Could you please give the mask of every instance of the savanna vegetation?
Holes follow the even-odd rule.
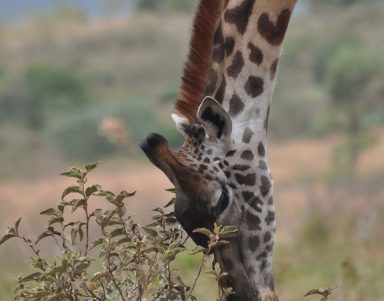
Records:
[[[150,1],[140,0],[134,13],[127,17],[113,18],[113,13],[124,1],[110,1],[104,18],[90,19],[85,11],[61,6],[51,14],[34,15],[19,23],[1,25],[0,30],[0,205],[1,226],[4,230],[23,214],[20,226],[26,236],[49,231],[37,213],[48,207],[58,208],[53,198],[58,199],[68,182],[52,185],[51,178],[67,166],[100,159],[109,167],[97,173],[106,175],[97,183],[106,183],[118,190],[139,191],[125,202],[126,210],[141,208],[141,224],[151,223],[151,208],[163,207],[173,194],[160,192],[167,184],[145,197],[139,192],[146,191],[161,177],[154,175],[141,177],[138,171],[145,163],[136,147],[149,131],[162,132],[175,147],[181,140],[169,118],[178,89],[179,79],[187,49],[193,1]],[[282,300],[302,300],[305,293],[311,288],[339,286],[328,300],[375,301],[384,298],[384,247],[383,240],[384,188],[383,184],[384,168],[383,154],[384,150],[384,74],[382,29],[384,25],[384,7],[381,1],[328,1],[303,1],[291,23],[279,68],[279,78],[271,112],[269,132],[270,139],[269,156],[275,180],[278,217],[278,233],[275,256],[276,287]],[[9,240],[1,247],[0,300],[11,300],[17,285],[16,277],[20,271],[24,277],[32,273],[28,259],[32,255],[18,240]],[[92,262],[83,255],[85,245],[79,243],[80,252],[65,253],[51,246],[52,233],[41,242],[42,248],[48,247],[50,269],[58,269],[59,261],[54,263],[55,255],[77,265],[87,282],[102,276],[108,265]],[[175,268],[179,270],[186,287],[192,287],[201,262],[201,256],[183,251],[172,259]],[[203,273],[193,293],[200,300],[214,300],[217,290],[214,277]],[[70,224],[67,246],[78,240],[85,226]],[[118,294],[112,278],[108,278],[104,286]],[[103,195],[109,205],[96,204],[107,210],[116,210],[116,206]],[[46,194],[36,194],[35,187],[44,187]],[[75,240],[70,234],[75,225],[77,230]],[[28,285],[18,289],[17,294],[28,290]],[[309,296],[307,300],[317,300],[318,296]],[[101,235],[94,228],[91,235]],[[188,241],[185,246],[194,249]],[[107,239],[112,230],[105,232]]]

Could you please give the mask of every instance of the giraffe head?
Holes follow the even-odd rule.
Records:
[[[232,147],[233,142],[231,137],[232,127],[232,120],[220,104],[212,98],[208,97],[203,100],[198,110],[196,122],[192,124],[186,118],[176,115],[172,115],[178,130],[184,135],[185,141],[181,148],[176,151],[170,149],[165,138],[157,134],[150,134],[141,147],[153,164],[163,171],[176,188],[176,194],[175,215],[191,237],[197,244],[207,246],[207,240],[203,235],[192,232],[195,228],[202,227],[212,229],[214,223],[226,210],[233,202],[233,192],[228,181],[228,161],[224,159]]]

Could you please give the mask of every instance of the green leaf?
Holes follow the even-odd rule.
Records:
[[[135,192],[130,193],[126,191],[122,191],[115,197],[114,202],[115,206],[116,204],[120,205],[125,198],[131,197],[135,195],[137,193]]]
[[[22,283],[32,281],[38,281],[40,276],[43,275],[39,272],[34,272],[36,273],[33,273],[29,275],[28,275],[20,280],[18,280],[18,283]]]
[[[87,188],[85,193],[87,198],[88,197],[90,196],[101,189],[101,186],[99,185],[93,185]]]
[[[167,224],[172,224],[170,225],[177,223],[177,219],[174,217],[166,217],[165,221],[166,221]]]
[[[176,199],[174,198],[173,198],[163,207],[166,208],[167,208],[175,204]]]
[[[113,192],[110,191],[106,191],[102,190],[100,191],[96,194],[94,195],[104,197],[108,200],[113,199],[115,195]]]
[[[56,223],[61,223],[65,220],[64,219],[63,217],[53,217],[49,220],[48,225],[50,226]]]
[[[224,226],[221,232],[222,233],[234,233],[238,232],[238,230],[237,226],[233,226],[231,225],[229,226]]]
[[[110,277],[110,273],[109,271],[107,272],[102,272],[104,273],[98,272],[94,274],[94,276],[89,280],[93,282],[99,280],[103,278],[108,278]]]
[[[61,198],[64,199],[68,194],[75,193],[82,194],[81,188],[77,186],[69,186],[71,187],[67,187],[64,191]]]
[[[79,199],[81,200],[76,200],[74,203],[73,207],[72,208],[72,213],[74,213],[79,207],[83,207],[85,205],[86,201],[83,199]]]
[[[42,215],[51,215],[59,217],[62,216],[62,212],[59,211],[59,210],[52,208],[50,208],[45,210],[39,213]]]
[[[50,226],[47,228],[49,232],[55,235],[60,236],[61,236],[62,233],[55,230],[54,227]]]
[[[115,236],[125,235],[124,229],[123,228],[119,228],[114,230],[110,233],[111,238],[112,237],[117,237]]]
[[[232,238],[236,237],[236,233],[238,232],[238,228],[235,226],[224,226],[220,231],[219,235],[220,239],[227,238]]]
[[[80,241],[82,241],[84,236],[84,233],[82,229],[82,224],[80,224],[78,228],[79,237]]]
[[[158,232],[152,228],[148,227],[142,227],[142,228],[145,232],[151,236],[156,237],[158,234]]]
[[[37,237],[36,244],[43,239],[47,237],[49,237],[53,236],[53,233],[49,232],[50,231],[46,231],[42,233]]]
[[[0,241],[0,245],[1,245],[5,242],[11,238],[15,237],[15,235],[13,234],[7,234],[1,238]]]
[[[125,237],[123,238],[119,240],[118,240],[116,244],[119,245],[124,243],[128,243],[132,241],[129,239],[130,238]]]
[[[96,240],[91,243],[89,248],[90,250],[102,244],[103,244],[104,240],[104,238],[100,238]]]
[[[192,231],[195,233],[199,233],[204,235],[208,237],[209,239],[210,237],[212,234],[213,233],[209,230],[205,228],[196,228],[196,229]]]
[[[14,229],[15,228],[16,235],[17,234],[18,234],[19,225],[22,218],[21,217],[16,221],[15,225]]]
[[[89,172],[93,170],[97,167],[100,162],[99,160],[98,162],[90,163],[85,166],[86,171]]]
[[[79,265],[75,267],[75,271],[79,273],[81,273],[88,269],[90,267],[91,263],[91,261],[89,260],[86,260],[82,261]]]
[[[49,291],[44,290],[40,291],[37,293],[32,296],[34,296],[34,300],[44,300],[41,298],[48,296],[49,296],[50,292],[50,291]]]
[[[72,228],[71,231],[71,241],[73,246],[75,243],[76,238],[77,234],[77,230],[74,228]]]
[[[68,177],[74,177],[72,178],[82,179],[84,178],[84,174],[83,173],[80,169],[76,168],[71,168],[70,171],[65,172],[60,174],[60,175]]]
[[[58,208],[58,209],[62,214],[64,212],[65,206],[64,204],[59,204],[57,208]]]
[[[16,236],[16,232],[15,228],[8,228],[7,234],[13,235]]]
[[[168,188],[170,189],[166,189],[165,191],[173,193],[176,193],[176,189],[174,188]]]

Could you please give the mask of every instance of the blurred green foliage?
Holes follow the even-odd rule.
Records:
[[[26,68],[21,77],[8,78],[3,80],[0,90],[0,113],[3,120],[17,121],[33,128],[40,128],[50,120],[73,112],[74,108],[81,109],[88,101],[84,82],[79,78],[70,70],[66,68],[44,65],[39,66],[31,66]]]
[[[310,4],[316,7],[317,6],[347,6],[349,5],[362,3],[365,4],[371,2],[379,2],[376,0],[309,0]]]
[[[175,11],[190,11],[195,5],[196,1],[188,0],[155,0],[157,1],[149,0],[136,0],[138,9],[148,11],[170,10]]]
[[[63,151],[69,158],[83,160],[96,159],[110,155],[122,153],[123,155],[125,150],[109,141],[105,136],[101,135],[101,131],[100,126],[104,118],[112,117],[122,121],[127,129],[129,129],[129,134],[127,143],[136,149],[142,140],[147,134],[155,129],[160,132],[166,135],[171,145],[174,145],[180,142],[180,136],[173,127],[168,127],[162,123],[149,107],[145,103],[133,100],[117,102],[87,108],[76,112],[56,120],[49,125],[45,131],[46,139],[55,143],[59,150]],[[149,121],[144,123],[143,120]]]
[[[49,120],[51,116],[68,115],[69,112],[73,112],[73,108],[80,109],[88,102],[85,90],[84,84],[71,70],[58,67],[46,66],[32,66],[27,69],[24,76],[25,77],[27,93],[27,110],[29,114],[28,119],[31,126],[41,126],[45,120]]]
[[[374,137],[372,133],[373,122],[366,122],[367,119],[372,121],[371,115],[375,114],[379,111],[384,112],[382,102],[384,95],[384,70],[382,61],[378,53],[373,50],[364,47],[354,39],[348,38],[343,39],[334,40],[323,47],[318,53],[315,59],[314,67],[314,74],[316,79],[323,84],[330,98],[330,117],[328,120],[333,124],[337,125],[338,132],[341,132],[345,137],[345,141],[340,145],[335,148],[333,156],[333,175],[347,175],[353,176],[359,155],[374,142]]]
[[[146,14],[139,11],[126,20],[87,21],[69,6],[62,5],[50,16],[37,16],[20,25],[6,25],[0,33],[0,126],[14,130],[16,137],[11,139],[6,131],[0,131],[0,141],[8,142],[24,140],[23,149],[29,149],[29,157],[36,157],[37,152],[54,153],[56,158],[62,156],[70,160],[100,159],[110,156],[126,156],[125,149],[112,143],[99,132],[100,123],[106,117],[118,117],[127,128],[131,145],[137,145],[148,132],[155,130],[165,135],[173,146],[181,143],[181,137],[176,131],[169,117],[173,103],[177,97],[184,60],[187,52],[191,14],[174,14],[174,10],[189,11],[196,3],[191,0],[180,1],[168,0],[148,1],[142,0],[137,3],[144,10],[154,10],[161,13]],[[379,88],[383,73],[379,56],[384,50],[384,45],[378,38],[383,23],[382,4],[369,2],[369,5],[347,6],[340,11],[331,6],[315,12],[306,9],[294,18],[289,30],[279,68],[279,82],[274,96],[270,119],[269,137],[280,140],[303,136],[317,137],[339,132],[347,127],[350,103],[356,103],[360,126],[371,130],[375,126],[384,123],[384,113],[381,105],[382,95]],[[11,174],[14,148],[6,146],[0,149],[1,174]],[[127,2],[118,0],[104,2],[116,9]],[[364,134],[359,139],[364,146],[372,138]],[[27,131],[34,139],[25,137]],[[83,145],[83,149],[73,145]],[[23,132],[22,127],[29,129]]]

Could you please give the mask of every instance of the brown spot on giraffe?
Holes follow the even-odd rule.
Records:
[[[241,158],[246,160],[251,161],[254,159],[254,155],[253,155],[252,151],[248,150],[246,150],[241,154]]]
[[[239,114],[244,108],[244,104],[240,97],[235,93],[234,93],[231,98],[230,100],[229,109],[229,115],[233,117]]]
[[[256,196],[254,196],[248,200],[247,203],[256,211],[261,213],[262,211],[263,204],[262,200],[258,197]]]
[[[236,150],[232,150],[230,151],[224,156],[228,157],[232,157],[236,152]]]
[[[268,165],[267,164],[264,160],[260,160],[259,163],[258,167],[262,170],[266,170],[268,169]]]
[[[255,185],[256,181],[256,174],[254,173],[250,173],[252,174],[245,174],[247,175],[239,174],[235,174],[235,178],[238,184],[242,185],[251,186]]]
[[[254,195],[254,193],[250,191],[244,191],[241,193],[243,198],[247,203]]]
[[[215,31],[213,39],[213,44],[216,46],[221,46],[224,40],[224,38],[222,28],[222,23],[220,22],[216,30]]]
[[[245,171],[251,168],[250,167],[249,165],[245,165],[237,164],[233,166],[232,169],[234,170],[241,171]]]
[[[254,98],[262,94],[263,92],[263,90],[264,82],[262,78],[257,76],[250,76],[246,82],[244,88],[247,94],[252,97]]]
[[[226,37],[224,41],[224,45],[223,46],[225,53],[226,56],[230,56],[233,52],[235,44],[235,39],[231,37]]]
[[[217,47],[213,50],[212,59],[213,61],[219,63],[221,63],[224,59],[224,49],[221,47]]]
[[[266,232],[264,235],[263,242],[266,243],[270,241],[272,237],[271,233],[270,232]]]
[[[259,246],[260,243],[259,238],[258,236],[252,236],[248,238],[248,245],[249,249],[253,252],[255,252]]]
[[[261,179],[261,184],[260,189],[261,193],[263,196],[264,197],[268,194],[271,188],[271,183],[268,177],[264,176],[262,176]]]
[[[258,152],[259,156],[264,157],[265,155],[265,148],[263,143],[261,141],[258,146]]]
[[[234,57],[232,64],[227,68],[227,72],[228,76],[235,78],[237,78],[237,77],[241,71],[244,65],[244,61],[242,53],[239,51],[237,51]]]
[[[277,46],[281,44],[284,38],[287,29],[291,14],[291,12],[289,9],[285,9],[280,12],[277,18],[275,25],[270,19],[268,13],[263,13],[260,17],[258,21],[258,29],[261,35],[272,45]]]
[[[249,21],[249,17],[251,16],[254,4],[255,4],[255,0],[244,0],[240,5],[232,9],[230,9],[226,10],[224,17],[224,19],[226,22],[235,24],[236,28],[242,36],[245,32]]]
[[[267,225],[269,225],[274,222],[275,218],[275,213],[272,211],[268,210],[267,217],[266,215],[265,221]]]
[[[260,218],[257,216],[248,211],[245,214],[245,221],[250,231],[251,230],[261,230],[260,224],[261,224]]]
[[[248,48],[250,51],[249,57],[250,61],[254,63],[259,66],[263,61],[263,54],[260,48],[256,46],[251,42],[248,43]]]
[[[244,131],[242,138],[242,142],[246,143],[248,144],[251,140],[254,133],[248,126]]]

